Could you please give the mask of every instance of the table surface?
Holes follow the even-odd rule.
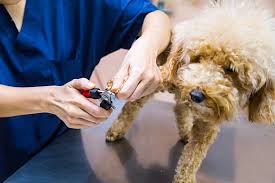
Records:
[[[168,183],[172,181],[177,161],[183,148],[183,144],[179,140],[173,112],[173,104],[168,102],[162,102],[153,100],[144,107],[136,121],[124,140],[113,144],[105,143],[105,133],[113,120],[117,116],[118,110],[113,114],[111,118],[102,125],[93,129],[81,130],[71,130],[53,142],[9,178],[5,183],[114,183],[150,183],[154,182],[163,183]],[[240,117],[237,121],[224,125],[218,138],[210,150],[207,157],[203,162],[198,174],[198,183],[275,183],[275,128],[271,127],[256,125],[247,123],[245,117]]]

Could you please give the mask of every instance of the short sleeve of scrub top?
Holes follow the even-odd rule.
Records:
[[[140,31],[145,15],[157,9],[147,0],[26,0],[26,4],[22,29],[18,32],[8,13],[2,4],[0,7],[0,84],[17,87],[27,87],[57,85],[62,85],[73,79],[84,77],[89,78],[94,68],[102,57],[112,52],[121,48],[129,49]],[[5,118],[0,118],[0,183],[4,180],[56,137],[64,132],[66,129],[65,125],[54,115],[45,113]]]

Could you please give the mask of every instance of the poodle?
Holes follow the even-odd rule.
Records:
[[[251,122],[272,124],[275,120],[275,22],[271,13],[262,6],[262,2],[254,0],[213,0],[205,10],[199,15],[190,20],[177,24],[174,29],[170,48],[167,52],[166,62],[159,66],[163,77],[163,81],[156,92],[167,91],[174,94],[176,103],[175,108],[176,120],[180,138],[187,143],[178,162],[173,183],[196,183],[196,174],[210,146],[214,141],[219,131],[220,124],[231,120],[235,117],[240,109],[246,109],[248,117]],[[111,126],[106,135],[106,140],[111,142],[121,139],[131,126],[140,109],[153,94],[135,101],[127,103],[116,121]]]

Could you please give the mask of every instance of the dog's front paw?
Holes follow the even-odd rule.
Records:
[[[176,175],[174,178],[173,183],[197,183],[195,176],[188,176],[180,175]]]
[[[173,183],[198,183],[194,180],[174,180]]]
[[[190,138],[190,136],[188,135],[182,135],[180,138],[180,140],[184,145],[188,143]]]
[[[114,131],[111,129],[109,129],[106,134],[106,141],[109,142],[113,142],[119,140],[123,138],[124,134]]]

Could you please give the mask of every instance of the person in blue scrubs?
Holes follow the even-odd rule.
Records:
[[[118,98],[133,101],[154,91],[161,79],[160,72],[156,64],[156,58],[168,45],[170,38],[170,25],[169,18],[155,7],[147,0],[0,0],[0,183],[4,180],[46,145],[69,128],[78,129],[92,127],[105,120],[112,112],[101,109],[94,101],[88,100],[80,94],[79,90],[87,90],[96,87],[88,79],[101,58],[106,55],[121,48],[130,49],[119,71],[114,78],[114,90],[119,89]]]

